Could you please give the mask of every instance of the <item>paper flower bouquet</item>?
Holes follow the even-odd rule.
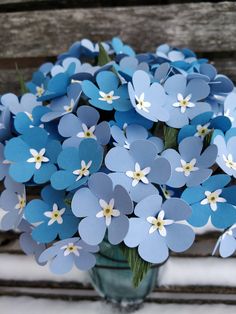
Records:
[[[136,54],[132,48],[122,43],[120,39],[115,38],[110,42],[95,44],[86,39],[74,43],[67,52],[59,56],[55,64],[45,63],[34,73],[31,81],[25,84],[25,92],[20,96],[8,93],[1,96],[0,137],[0,176],[5,186],[0,199],[0,205],[4,212],[0,227],[5,230],[16,229],[21,230],[20,242],[23,250],[28,254],[34,254],[37,262],[41,265],[49,263],[52,272],[60,274],[68,272],[74,265],[81,270],[88,270],[96,266],[96,259],[104,242],[121,249],[133,269],[131,255],[135,252],[135,262],[146,266],[135,275],[142,279],[142,270],[167,261],[170,251],[183,252],[193,244],[195,236],[192,227],[202,227],[209,223],[224,232],[217,244],[223,257],[233,254],[236,248],[236,186],[233,181],[236,176],[236,95],[233,91],[234,86],[230,79],[220,73],[205,59],[198,59],[191,50],[174,48],[161,44],[154,53]],[[35,188],[40,191],[38,197],[30,195]]]

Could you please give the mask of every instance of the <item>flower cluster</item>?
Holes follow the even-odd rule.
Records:
[[[34,73],[31,81],[26,83],[27,93],[19,96],[11,93],[0,96],[0,179],[4,181],[5,188],[0,197],[0,205],[4,212],[0,227],[5,230],[18,228],[22,232],[20,243],[25,253],[35,255],[36,260],[41,266],[49,261],[51,270],[56,273],[66,273],[73,265],[82,270],[88,270],[94,266],[103,241],[136,249],[141,259],[153,264],[166,262],[170,252],[184,252],[194,243],[195,234],[192,227],[202,227],[209,223],[219,229],[225,229],[216,246],[224,257],[231,255],[236,249],[236,186],[234,182],[236,175],[236,95],[233,91],[234,86],[231,80],[218,72],[206,59],[199,59],[190,49],[179,49],[164,45],[159,46],[154,53],[138,54],[118,38],[113,38],[111,42],[97,43],[84,39],[72,45],[66,53],[60,55],[54,63],[45,63]],[[29,198],[33,190],[41,191],[37,197]]]

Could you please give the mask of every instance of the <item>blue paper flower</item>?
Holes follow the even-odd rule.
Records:
[[[36,106],[41,106],[42,104],[41,102],[37,100],[37,98],[34,94],[28,93],[24,94],[19,100],[17,96],[11,93],[7,93],[9,94],[4,94],[1,98],[1,102],[5,107],[9,108],[10,112],[14,115],[15,115],[20,112],[24,112],[30,117],[31,117],[32,111]]]
[[[4,151],[5,147],[4,146],[1,142],[0,144],[0,181],[1,181],[8,175],[9,169],[9,163],[10,165],[9,161],[6,160],[4,155]]]
[[[170,179],[166,182],[168,186],[178,188],[184,186],[185,184],[188,186],[195,186],[205,181],[212,173],[212,169],[208,169],[214,164],[217,156],[217,147],[213,145],[208,146],[202,153],[203,145],[202,140],[198,137],[188,137],[181,141],[179,145],[178,152],[174,149],[168,149],[163,152],[162,155],[164,157],[170,162],[172,168],[171,175]]]
[[[35,72],[34,73],[31,81],[27,82],[26,85],[27,89],[36,96],[39,97],[41,97],[44,93],[46,91],[49,78],[45,76],[45,74],[39,70]]]
[[[1,228],[4,230],[16,229],[21,221],[22,218],[24,213],[24,209],[26,205],[26,199],[25,186],[22,184],[7,180],[5,183],[6,189],[1,193],[0,200],[0,207],[6,212],[1,220]],[[6,184],[7,181],[8,184]]]
[[[54,173],[51,178],[51,183],[54,189],[60,190],[67,189],[68,191],[73,190],[86,183],[88,179],[91,174],[98,171],[101,166],[103,158],[103,150],[101,146],[93,139],[84,139],[80,144],[78,148],[72,147],[65,148],[58,156],[58,166],[62,169]]]
[[[89,99],[89,103],[98,108],[104,110],[110,111],[114,109],[118,111],[127,111],[132,108],[128,95],[127,84],[120,85],[119,78],[113,72],[107,71],[102,71],[97,74],[96,79],[98,87],[90,81],[86,80],[82,82],[82,89],[84,93]]]
[[[147,129],[151,129],[153,125],[153,122],[147,119],[139,114],[133,109],[130,110],[126,112],[123,112],[115,111],[114,118],[115,118],[115,122],[110,124],[114,125],[113,124],[117,125],[121,128],[123,128],[130,124],[138,124],[146,128]]]
[[[178,134],[178,142],[181,142],[184,138],[194,136],[201,137],[199,138],[204,139],[206,135],[210,133],[215,129],[222,130],[220,131],[225,132],[230,129],[231,125],[230,119],[228,117],[222,116],[218,116],[213,118],[213,112],[205,112],[193,118],[189,125],[187,125],[180,129],[179,133]]]
[[[151,195],[144,199],[136,205],[134,213],[138,217],[130,218],[130,224],[129,231],[124,241],[127,246],[132,248],[138,246],[138,254],[146,261],[152,263],[163,263],[168,257],[169,253],[169,249],[175,252],[182,252],[188,249],[193,243],[195,236],[193,230],[187,225],[182,223],[182,221],[187,219],[191,213],[191,209],[189,205],[181,199],[175,198],[168,199],[162,205],[162,198],[158,195]]]
[[[13,121],[12,116],[9,110],[9,108],[4,106],[0,104],[0,141],[2,142],[12,137],[12,129]]]
[[[236,219],[236,210],[234,206],[236,205],[236,186],[224,187],[230,183],[230,176],[222,174],[218,174],[211,177],[201,185],[199,186],[188,188],[184,191],[181,197],[191,205],[192,209],[192,214],[188,221],[192,225],[198,227],[204,226],[208,221],[210,216],[213,225],[218,228],[226,228],[230,226],[235,223]]]
[[[34,227],[28,223],[25,219],[22,219],[22,220],[19,226],[18,227],[19,231],[22,232],[19,238],[19,243],[21,248],[26,255],[33,255],[35,258],[38,264],[43,265],[45,265],[45,263],[41,263],[38,261],[39,257],[41,254],[46,248],[45,244],[39,243],[32,238],[32,234],[31,234]]]
[[[221,257],[226,258],[234,254],[234,253],[236,249],[236,226],[235,224],[232,226],[221,235],[218,240],[213,251],[212,255],[214,255],[219,248],[219,253]]]
[[[168,95],[165,106],[166,110],[168,110],[170,116],[168,121],[166,123],[170,126],[176,128],[181,128],[186,125],[189,124],[189,120],[191,120],[198,115],[204,112],[211,111],[211,106],[207,103],[202,101],[208,96],[210,92],[210,88],[207,82],[201,79],[193,79],[188,82],[186,77],[180,74],[176,74],[167,79],[164,85],[165,91]]]
[[[133,213],[133,204],[127,191],[122,186],[118,185],[114,186],[111,179],[105,173],[97,173],[92,175],[88,181],[88,188],[80,188],[75,194],[72,200],[72,210],[75,216],[83,218],[79,224],[79,233],[82,239],[87,243],[91,245],[96,245],[102,242],[104,238],[106,230],[108,231],[108,239],[111,244],[115,245],[121,242],[127,234],[129,226],[129,221],[126,215]]]
[[[76,110],[81,93],[82,92],[81,85],[77,83],[70,84],[67,90],[67,95],[60,97],[57,98],[52,100],[48,108],[48,112],[47,112],[41,117],[42,122],[49,122],[53,120],[75,111]]]
[[[135,56],[135,52],[134,51],[130,46],[126,45],[124,45],[120,38],[116,37],[114,37],[111,42],[111,44],[116,54],[124,54],[130,56]]]
[[[214,131],[212,138],[212,142],[217,146],[218,150],[218,154],[216,160],[216,162],[223,171],[227,174],[236,178],[236,149],[235,151],[236,145],[236,128],[231,128],[225,135],[220,131],[218,130]]]
[[[51,73],[52,77],[53,77],[60,73],[64,73],[67,72],[71,65],[73,64],[73,73],[72,71],[70,72],[71,74],[72,75],[78,72],[78,70],[81,65],[81,63],[79,59],[72,57],[66,57],[59,65],[58,63],[54,65],[51,69]]]
[[[231,122],[233,127],[236,127],[236,94],[235,92],[231,92],[225,99],[224,104],[224,115],[229,118]]]
[[[113,183],[122,185],[130,194],[133,201],[137,202],[146,197],[147,196],[157,193],[157,190],[154,184],[165,184],[171,176],[171,167],[168,161],[164,158],[157,156],[157,146],[148,140],[137,140],[130,145],[130,149],[128,150],[122,147],[113,147],[107,154],[105,160],[105,164],[108,169],[115,172],[108,175],[112,178]]]
[[[88,106],[80,106],[77,111],[77,117],[73,114],[69,114],[62,117],[59,123],[58,129],[60,134],[64,137],[69,137],[63,142],[63,147],[77,147],[83,139],[89,138],[96,139],[100,145],[105,145],[109,142],[110,138],[110,128],[108,122],[104,121],[100,123],[98,123],[100,116],[97,110],[92,107]]]
[[[28,222],[32,224],[36,224],[32,231],[32,236],[34,240],[43,243],[47,243],[51,242],[56,239],[57,235],[61,239],[65,239],[72,236],[76,233],[78,224],[78,220],[73,214],[71,210],[65,202],[66,196],[64,191],[58,191],[54,190],[51,186],[45,186],[41,192],[42,199],[35,199],[29,202],[26,207],[24,213],[25,218]]]
[[[92,253],[98,252],[99,248],[98,246],[92,246],[87,244],[78,237],[74,237],[76,238],[71,238],[54,243],[51,247],[47,249],[41,254],[39,258],[39,262],[43,263],[50,262],[50,269],[53,273],[58,274],[62,274],[66,273],[70,271],[74,265],[80,270],[86,271],[94,267],[96,263],[96,258]]]
[[[86,39],[82,39],[80,43],[81,44],[82,52],[85,56],[92,57],[97,56],[99,52],[99,47],[98,43],[94,43],[90,40],[85,38]],[[106,52],[109,54],[110,52],[110,47],[107,43],[103,42],[101,42],[101,44]]]
[[[158,120],[163,121],[169,121],[169,115],[168,111],[164,107],[166,99],[166,95],[163,87],[159,83],[155,83],[151,84],[150,76],[144,71],[139,70],[134,73],[132,80],[132,84],[128,82],[128,87],[130,99],[133,106],[138,113],[148,119],[157,122]]]
[[[20,136],[14,138],[8,141],[5,148],[5,155],[6,159],[10,161],[10,165],[9,172],[10,176],[17,182],[21,182],[21,183],[30,181],[32,177],[35,183],[40,184],[47,182],[50,178],[52,174],[57,170],[55,165],[58,155],[61,150],[61,146],[59,142],[55,140],[50,140],[46,131],[38,127],[34,127],[27,132]]]

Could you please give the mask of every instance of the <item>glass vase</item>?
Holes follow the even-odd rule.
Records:
[[[133,274],[127,262],[125,259],[119,246],[113,246],[106,242],[103,241],[100,252],[97,256],[97,265],[90,271],[90,275],[92,283],[97,292],[104,298],[110,302],[115,303],[121,306],[136,306],[142,303],[147,295],[152,291],[155,286],[159,269],[158,267],[154,267],[149,270],[141,282],[138,287],[134,287],[132,281]]]

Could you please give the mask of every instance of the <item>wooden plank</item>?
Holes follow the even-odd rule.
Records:
[[[45,11],[41,11],[10,13],[1,13],[0,17],[1,31],[0,35],[1,45],[0,57],[44,56],[55,55],[67,50],[71,43],[84,37],[88,37],[95,41],[106,40],[114,36],[118,35],[126,42],[130,44],[138,51],[155,50],[156,45],[166,42],[180,47],[185,46],[197,51],[224,51],[222,52],[236,51],[236,37],[232,35],[236,30],[236,3],[226,2],[221,3],[204,3],[172,4],[167,7],[165,5],[155,6],[139,6],[123,8],[119,7],[113,8],[79,9],[57,10],[53,11],[53,19],[51,10]]]

